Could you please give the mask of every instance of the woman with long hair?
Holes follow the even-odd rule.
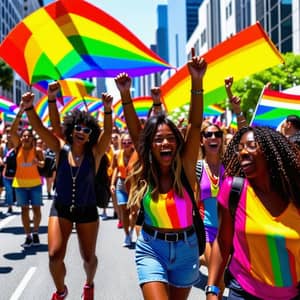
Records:
[[[138,153],[139,159],[133,167],[130,184],[129,206],[143,207],[144,215],[144,221],[136,243],[136,264],[140,285],[145,299],[153,300],[176,299],[180,300],[187,299],[191,288],[199,279],[199,254],[197,237],[193,224],[193,214],[192,196],[188,192],[189,188],[195,188],[196,182],[195,166],[197,159],[200,140],[199,137],[202,120],[203,106],[203,78],[207,66],[205,60],[200,57],[193,57],[187,65],[191,78],[192,85],[191,89],[190,122],[185,141],[176,125],[162,113],[150,117],[142,128],[134,108],[130,94],[131,80],[127,74],[123,73],[114,79],[120,92],[127,126],[133,142]]]

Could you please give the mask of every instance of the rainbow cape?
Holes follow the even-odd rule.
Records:
[[[221,43],[203,55],[208,65],[204,80],[203,86],[205,91],[204,101],[204,108],[209,105],[223,102],[227,98],[224,86],[224,79],[229,76],[233,76],[235,81],[239,80],[254,73],[259,72],[270,67],[283,63],[283,58],[258,22],[232,37]],[[172,112],[176,108],[190,102],[190,76],[186,65],[180,69],[167,81],[161,87],[164,103],[168,112]]]
[[[30,85],[45,80],[56,80],[74,77],[80,78],[95,77],[113,77],[122,72],[126,72],[131,76],[138,76],[164,70],[172,67],[147,47],[123,25],[105,12],[83,0],[59,0],[37,10],[25,18],[9,33],[0,46],[0,57],[8,64]]]
[[[295,95],[277,91],[274,91],[270,89],[264,89],[260,98],[257,105],[256,110],[253,116],[251,123],[252,126],[268,126],[273,128],[278,129],[281,123],[285,120],[288,115],[298,115],[300,118],[300,95]]]

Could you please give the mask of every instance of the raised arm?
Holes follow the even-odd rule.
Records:
[[[225,81],[225,88],[229,101],[231,104],[233,112],[235,113],[237,117],[238,129],[247,126],[247,122],[241,110],[240,105],[241,102],[240,97],[236,96],[234,96],[231,89],[233,82],[233,77],[231,76],[226,78],[225,77],[224,83]]]
[[[151,97],[153,101],[153,103],[148,113],[148,118],[154,115],[156,115],[161,112],[162,112],[161,92],[161,91],[160,87],[155,87],[151,88]]]
[[[48,94],[48,103],[49,117],[53,131],[58,137],[63,138],[62,128],[61,126],[60,117],[56,102],[57,94],[61,91],[61,87],[58,81],[54,81],[54,82],[49,83],[47,92]]]
[[[18,147],[20,143],[20,138],[18,132],[18,130],[21,118],[24,111],[24,110],[21,106],[20,108],[14,119],[12,124],[11,127],[10,134],[11,132],[11,140],[13,144],[14,148],[18,148]]]
[[[112,128],[113,123],[112,120],[112,107],[111,109],[113,98],[110,94],[106,93],[102,93],[102,98],[104,109],[104,113],[103,130],[100,135],[97,143],[95,147],[95,151],[100,158],[106,151],[111,142]]]
[[[54,152],[59,153],[59,152],[61,148],[61,143],[59,139],[49,130],[44,126],[36,112],[33,105],[34,95],[32,92],[25,92],[27,93],[23,94],[20,106],[27,114],[27,116],[31,125],[40,137]]]
[[[182,157],[185,171],[188,178],[192,186],[196,179],[195,170],[196,161],[197,161],[200,144],[200,133],[203,116],[203,78],[205,74],[207,67],[207,63],[202,57],[198,56],[194,56],[187,64],[188,68],[191,78],[191,98],[189,114],[189,121],[183,155]]]
[[[126,122],[129,133],[136,149],[137,149],[138,145],[139,136],[142,129],[141,124],[135,111],[130,93],[131,83],[131,78],[125,73],[120,73],[115,79],[116,85],[120,92],[123,108]]]

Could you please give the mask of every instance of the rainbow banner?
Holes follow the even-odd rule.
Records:
[[[0,97],[0,111],[6,114],[8,114],[15,115],[17,112],[19,107],[13,102],[5,97],[1,96]]]
[[[147,118],[150,109],[151,109],[153,102],[152,98],[149,96],[144,96],[142,97],[138,97],[131,99],[133,100],[133,104],[138,117],[141,118]],[[118,100],[113,106],[113,108],[115,115],[121,118],[123,118],[123,108],[121,100]]]
[[[95,87],[94,83],[88,80],[85,80],[77,78],[69,78],[62,80],[57,80],[60,84],[61,88],[61,92],[63,96],[82,97],[88,95],[93,91]],[[33,87],[34,87],[40,91],[45,94],[47,94],[48,84],[52,81],[48,80],[44,80],[46,81],[41,81],[33,85]]]
[[[257,105],[256,110],[250,123],[253,126],[268,126],[273,128],[278,129],[283,121],[285,120],[288,115],[298,115],[300,118],[300,95],[295,95],[277,91],[274,91],[270,89],[264,89],[260,98]]]
[[[259,72],[273,66],[283,63],[284,61],[281,55],[258,22],[255,25],[251,26],[232,37],[221,43],[203,55],[208,65],[204,80],[204,107],[214,104],[223,102],[227,98],[224,86],[224,79],[229,76],[233,76],[235,81],[239,80],[254,73]],[[180,69],[167,81],[161,87],[164,103],[168,112],[172,112],[176,108],[182,106],[190,101],[190,76],[186,65]]]
[[[46,80],[56,80],[74,77],[78,78],[99,77],[114,77],[121,72],[125,72],[132,76],[139,76],[171,68],[172,67],[147,47],[123,25],[105,12],[85,1],[79,0],[59,0],[35,11],[24,19],[9,33],[0,46],[0,57],[16,71],[29,85]]]

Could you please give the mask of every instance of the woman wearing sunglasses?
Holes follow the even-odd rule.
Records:
[[[230,255],[231,256],[225,278],[229,291],[228,300],[248,299],[281,300],[300,299],[300,178],[300,156],[295,146],[291,143],[280,133],[266,127],[244,127],[239,130],[228,145],[223,160],[226,167],[226,175],[218,195],[220,223],[218,234],[213,244],[210,261],[208,283],[206,290],[208,300],[217,299],[219,289],[217,286],[223,274]],[[245,179],[239,197],[233,207],[232,192],[233,176],[239,176]]]
[[[203,218],[205,228],[206,240],[206,245],[204,254],[200,257],[201,264],[202,264],[208,267],[212,244],[216,237],[218,226],[217,201],[216,197],[222,182],[222,178],[224,173],[224,168],[222,164],[223,148],[223,132],[218,125],[207,121],[204,121],[202,125],[201,136],[200,138],[201,142],[200,155],[202,159],[196,163],[200,171],[199,181],[200,191],[199,199],[201,202],[200,209],[200,213]],[[222,297],[221,292],[220,294],[220,300]]]
[[[60,139],[57,134],[54,134],[43,125],[33,107],[34,93],[28,92],[22,96],[21,106],[26,112],[30,123],[41,138],[56,154],[57,167],[55,199],[51,208],[48,224],[48,244],[50,272],[52,276],[57,290],[52,296],[52,300],[65,299],[68,292],[65,282],[66,268],[64,262],[67,245],[74,223],[75,224],[86,275],[86,281],[83,289],[82,300],[92,300],[94,292],[94,278],[97,267],[97,258],[95,253],[99,222],[95,191],[95,175],[102,157],[111,141],[112,125],[112,97],[106,93],[102,94],[102,98],[104,106],[104,123],[103,130],[100,129],[97,120],[88,113],[77,110],[67,113],[64,117],[62,132],[56,123],[54,130],[65,137]],[[55,95],[59,90],[59,84],[50,85],[54,91],[47,101],[51,103],[55,102]]]
[[[140,284],[144,299],[158,299],[162,300],[173,299],[183,300],[187,299],[191,288],[199,279],[199,253],[197,237],[193,224],[192,210],[193,212],[192,197],[188,194],[189,185],[194,188],[196,183],[195,165],[197,160],[199,145],[199,135],[201,126],[203,109],[203,90],[202,84],[207,65],[203,58],[194,56],[187,65],[192,81],[190,120],[189,128],[185,141],[176,125],[161,113],[151,117],[147,120],[143,128],[140,123],[134,108],[130,94],[131,80],[127,74],[123,73],[115,78],[116,84],[120,92],[126,121],[129,132],[138,154],[139,159],[133,168],[130,182],[131,186],[128,206],[133,207],[142,205],[144,209],[144,221],[136,243],[136,265]],[[183,173],[187,174],[185,181]]]

